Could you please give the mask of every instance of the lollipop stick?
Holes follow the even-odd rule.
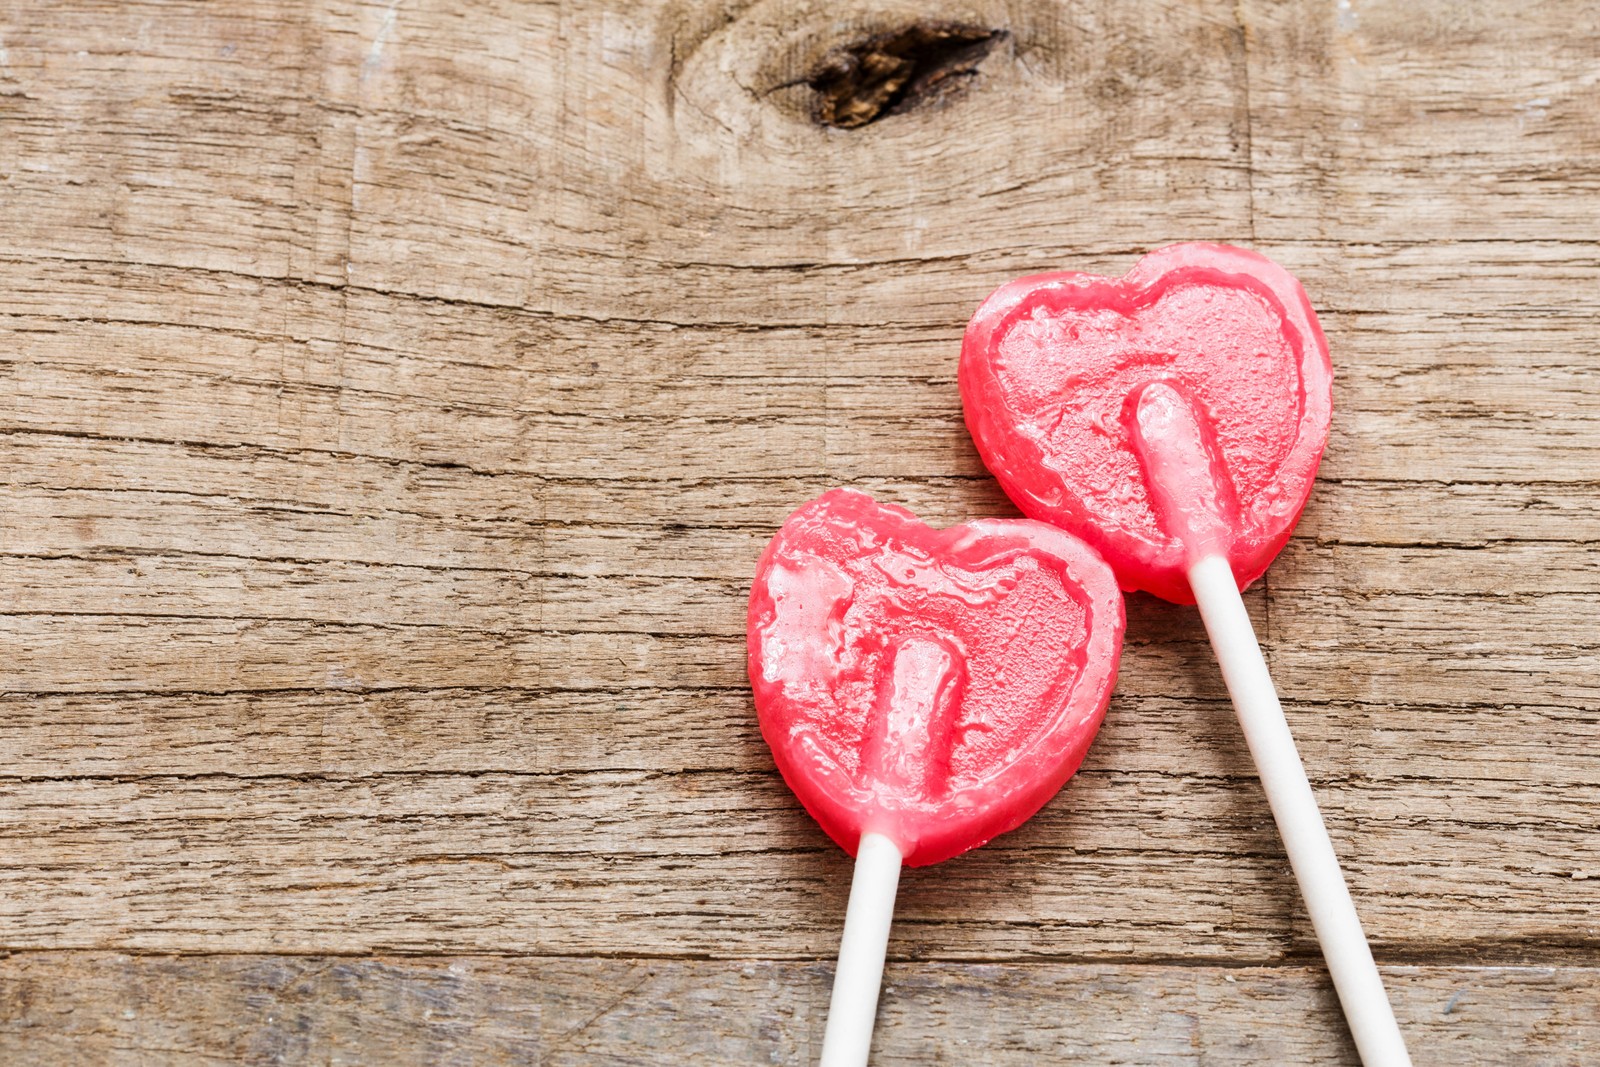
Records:
[[[1192,565],[1187,573],[1217,658],[1360,1055],[1364,1067],[1410,1067],[1411,1062],[1314,797],[1228,561],[1219,555],[1208,555]]]
[[[881,833],[865,832],[859,846],[833,987],[820,1067],[864,1067],[868,1059],[902,858],[899,848]]]
[[[1152,504],[1164,527],[1184,548],[1191,561],[1186,574],[1193,591],[1363,1063],[1368,1067],[1410,1067],[1410,1060],[1352,902],[1224,550],[1227,542],[1226,502],[1232,491],[1219,467],[1191,400],[1168,382],[1154,382],[1139,393],[1133,437],[1149,477]]]

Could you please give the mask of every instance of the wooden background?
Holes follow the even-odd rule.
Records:
[[[1600,13],[1592,2],[967,0],[938,8],[978,44],[940,67],[940,29],[910,0],[392,1],[10,0],[0,20],[0,1055],[5,1064],[806,1063],[816,1053],[850,866],[797,808],[758,737],[743,672],[743,606],[756,554],[789,509],[831,485],[855,485],[940,523],[1013,512],[984,472],[961,425],[954,373],[964,320],[998,282],[1055,266],[1122,273],[1142,251],[1181,238],[1246,243],[1296,271],[1322,314],[1338,371],[1334,439],[1300,532],[1249,601],[1418,1064],[1578,1065],[1600,1059]],[[1355,1064],[1354,1056],[1194,612],[1134,596],[1121,686],[1087,767],[1033,822],[975,854],[904,878],[877,1043],[879,1064]],[[920,41],[923,77],[855,129],[824,125],[816,80],[872,38]]]

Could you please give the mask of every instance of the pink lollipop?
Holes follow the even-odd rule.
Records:
[[[1189,451],[1205,469],[1194,471],[1207,486],[1208,546],[1228,558],[1242,588],[1260,576],[1286,541],[1309,496],[1330,423],[1331,375],[1326,342],[1299,282],[1280,267],[1254,252],[1214,245],[1182,244],[1149,254],[1122,280],[1069,272],[1023,278],[998,288],[974,315],[964,340],[960,380],[969,426],[990,469],[1025,513],[1074,531],[1102,551],[1124,585],[1182,603],[1194,603],[1186,572],[1194,542],[1173,515],[1161,517],[1160,483],[1147,474],[1148,453],[1138,446],[1138,401],[1171,406],[1176,393],[1198,434]]]
[[[1074,774],[1102,720],[1116,677],[1123,625],[1122,598],[1110,569],[1090,547],[1054,526],[1026,520],[987,520],[939,531],[859,493],[836,489],[793,512],[762,555],[752,587],[748,629],[750,673],[761,729],[788,784],[829,835],[857,859],[822,1058],[825,1067],[866,1063],[900,866],[934,864],[982,844],[1024,822]]]
[[[1151,253],[1121,280],[1076,273],[1037,275],[1004,285],[974,315],[964,339],[959,376],[968,426],[987,465],[1026,514],[1058,524],[1100,548],[1126,589],[1141,589],[1180,603],[1198,603],[1363,1061],[1370,1067],[1401,1067],[1410,1061],[1238,591],[1260,576],[1286,541],[1308,498],[1327,436],[1331,411],[1331,373],[1325,339],[1300,284],[1282,268],[1256,253],[1220,245],[1179,244]]]

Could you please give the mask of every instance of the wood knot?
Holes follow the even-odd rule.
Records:
[[[1007,31],[944,23],[919,23],[837,48],[805,80],[818,95],[816,121],[828,126],[847,129],[859,128],[887,115],[899,113],[946,99],[975,76],[980,63],[1006,35]]]

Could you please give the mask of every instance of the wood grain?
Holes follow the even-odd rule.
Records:
[[[0,961],[0,1053],[15,1064],[234,1063],[534,1062],[548,1064],[647,1064],[671,1056],[695,1064],[810,1064],[820,1047],[831,967],[816,963],[472,957],[137,956],[76,952],[22,954]],[[1327,980],[1315,966],[1199,968],[1156,965],[894,963],[888,968],[873,1062],[910,1065],[973,1062],[1023,1065],[1064,1056],[1080,1062],[1185,1067],[1257,1061],[1327,1067],[1357,1063]],[[1600,977],[1592,968],[1394,966],[1384,970],[1397,990],[1396,1012],[1418,1044],[1451,1061],[1526,1067],[1571,1067],[1600,1036]],[[1298,1019],[1293,1028],[1263,1022]]]
[[[953,369],[966,316],[1002,280],[1059,266],[1120,274],[1145,250],[1182,238],[1253,244],[1302,277],[1334,348],[1336,420],[1317,491],[1293,541],[1248,601],[1419,1063],[1576,1065],[1600,1051],[1599,539],[1600,135],[1600,22],[1584,3],[960,2],[939,17],[993,38],[971,72],[846,130],[817,123],[816,73],[845,50],[916,30],[928,12],[910,1],[258,0],[233,4],[22,0],[0,18],[0,802],[0,1058],[9,1063],[805,1062],[814,1050],[849,869],[782,787],[755,729],[743,673],[743,602],[756,554],[789,509],[836,483],[860,487],[941,524],[1015,512],[985,473],[963,428]],[[1134,596],[1123,673],[1108,722],[1081,775],[1033,823],[968,857],[906,877],[895,931],[878,1062],[1354,1063],[1198,621],[1188,610]]]

